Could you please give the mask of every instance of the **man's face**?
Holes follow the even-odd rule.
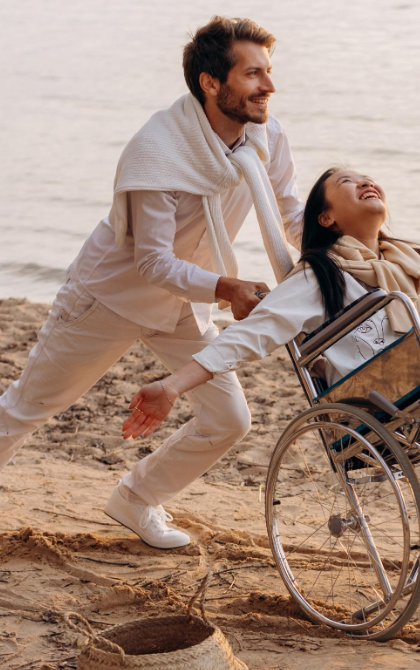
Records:
[[[220,86],[216,101],[218,108],[229,118],[242,124],[249,122],[260,124],[267,122],[268,118],[268,102],[270,94],[276,91],[270,77],[271,65],[267,48],[251,42],[236,41],[233,47],[236,63],[228,74],[227,81]]]

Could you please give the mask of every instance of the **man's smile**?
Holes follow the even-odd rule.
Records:
[[[266,106],[268,103],[269,98],[267,97],[261,96],[259,97],[253,97],[249,98],[250,101],[254,103],[258,104],[262,106]]]

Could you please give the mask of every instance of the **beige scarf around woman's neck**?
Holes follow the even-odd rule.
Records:
[[[331,251],[338,260],[342,269],[350,274],[357,280],[371,287],[378,287],[388,291],[400,291],[406,294],[413,302],[418,312],[420,312],[420,256],[408,243],[389,239],[379,239],[379,248],[382,256],[378,259],[375,253],[361,242],[351,236],[343,235],[333,246]],[[411,323],[403,305],[394,300],[386,309],[392,329],[397,333],[403,333],[410,329]],[[289,275],[303,268],[300,262]]]

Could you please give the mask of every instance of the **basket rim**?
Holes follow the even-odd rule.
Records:
[[[198,623],[209,628],[209,635],[202,641],[184,648],[171,651],[148,654],[130,654],[125,652],[126,659],[132,659],[151,656],[157,660],[160,658],[176,657],[178,655],[182,655],[189,650],[210,642],[215,637],[222,637],[229,644],[227,639],[219,627],[214,625],[213,623],[207,624],[199,617],[194,615],[167,615],[169,616],[149,617],[144,617],[144,620],[151,621],[158,619],[167,621],[176,619],[180,622],[191,621]],[[94,639],[92,642],[87,644],[80,653],[85,654],[95,653],[110,659],[110,657],[120,658],[119,653],[97,647]],[[117,624],[107,629],[101,633],[101,637],[107,638],[109,633],[115,632],[131,623],[140,623],[143,619],[138,619],[131,622],[126,622],[121,624]]]

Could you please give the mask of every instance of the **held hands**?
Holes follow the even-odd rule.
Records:
[[[164,385],[158,381],[144,386],[134,395],[130,404],[129,409],[133,410],[131,414],[124,423],[122,429],[124,439],[135,438],[139,436],[148,437],[165,418],[171,410],[178,395]]]
[[[247,317],[254,307],[258,305],[263,297],[271,291],[266,284],[261,282],[254,282],[225,277],[220,277],[216,287],[216,299],[224,299],[230,302],[233,315],[236,320],[241,320]]]

